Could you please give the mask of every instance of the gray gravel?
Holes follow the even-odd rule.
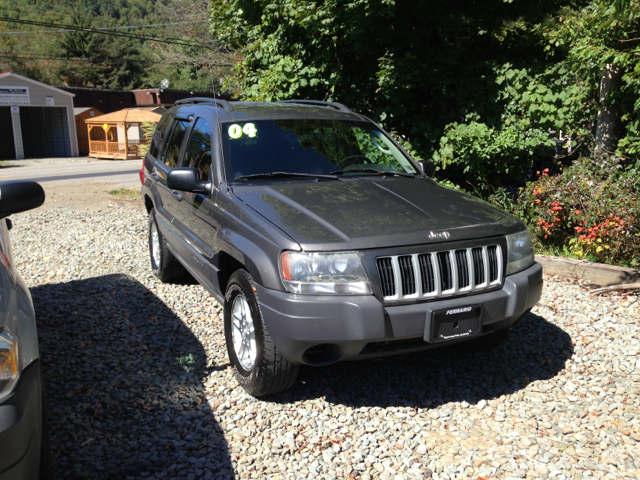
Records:
[[[60,478],[356,478],[360,479],[467,478],[637,478],[640,474],[640,341],[640,303],[634,295],[589,297],[589,286],[547,277],[542,301],[513,333],[506,345],[490,353],[461,355],[447,349],[364,362],[351,362],[320,369],[303,369],[298,383],[291,391],[258,401],[237,386],[228,367],[219,304],[191,279],[175,285],[163,284],[150,274],[146,240],[147,216],[142,212],[125,208],[87,211],[55,210],[30,212],[15,216],[12,237],[18,269],[31,287],[37,315],[54,459]]]

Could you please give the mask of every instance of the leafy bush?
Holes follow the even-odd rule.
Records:
[[[515,123],[500,129],[473,120],[467,123],[449,125],[440,141],[440,150],[434,154],[434,160],[441,170],[439,177],[445,177],[451,181],[475,185],[498,186],[501,182],[501,175],[510,174],[517,176],[532,164],[532,156],[536,148],[549,142],[547,133],[539,129],[528,128],[521,122]]]
[[[141,158],[144,158],[148,152],[150,147],[151,140],[155,131],[157,122],[146,121],[141,123],[141,128],[144,134],[144,142],[141,142],[138,147],[138,151]]]
[[[520,191],[517,201],[505,201],[505,191],[493,193],[489,200],[510,210],[524,220],[537,246],[544,250],[564,250],[578,257],[600,262],[636,266],[640,265],[640,201],[638,193],[640,189],[640,165],[623,166],[617,157],[604,157],[597,159],[584,158],[567,168],[560,175],[550,176],[545,171],[538,181],[530,183]]]
[[[508,175],[517,178],[541,156],[550,157],[554,147],[549,132],[559,132],[581,141],[590,136],[590,119],[594,109],[586,106],[590,92],[588,88],[578,83],[570,70],[562,62],[536,73],[530,69],[518,69],[507,63],[495,69],[495,83],[500,87],[499,100],[504,107],[499,119],[492,124],[482,120],[478,114],[469,114],[463,123],[453,123],[446,126],[439,148],[432,157],[442,170],[441,176],[458,183],[474,185],[474,189],[500,186],[502,176]]]

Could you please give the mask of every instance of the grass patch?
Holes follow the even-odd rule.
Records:
[[[120,188],[113,190],[109,191],[109,194],[114,197],[122,199],[140,199],[141,195],[140,188]]]

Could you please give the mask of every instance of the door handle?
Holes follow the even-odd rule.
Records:
[[[150,176],[151,176],[151,178],[155,180],[159,180],[160,178],[159,174],[158,173],[154,171],[155,172],[152,172]]]
[[[181,201],[182,201],[184,197],[183,197],[182,193],[176,190],[172,190],[171,193],[171,194],[176,200]]]

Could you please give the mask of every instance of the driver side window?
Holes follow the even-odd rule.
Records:
[[[187,145],[185,151],[184,159],[182,165],[184,167],[195,167],[198,171],[198,181],[208,181],[212,162],[211,143],[211,136],[209,124],[203,119],[199,118],[193,128]]]

